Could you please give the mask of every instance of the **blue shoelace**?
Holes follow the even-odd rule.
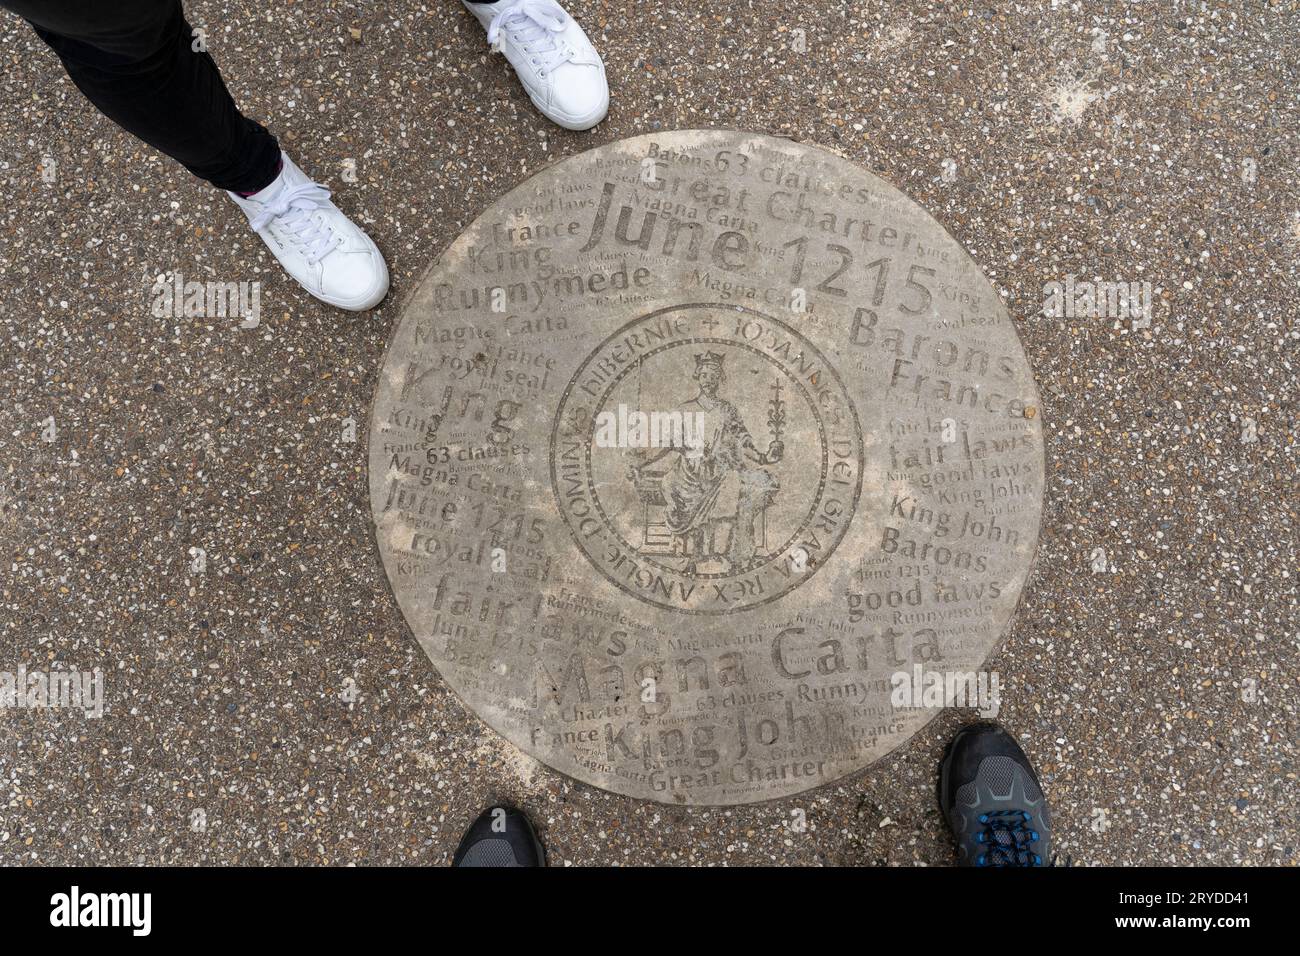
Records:
[[[1032,828],[1032,815],[1024,810],[1012,809],[981,814],[979,821],[985,828],[975,835],[976,842],[988,848],[986,853],[980,855],[976,861],[978,866],[1003,867],[1034,867],[1043,865],[1042,857],[1033,852],[1032,845],[1039,840],[1040,834]]]

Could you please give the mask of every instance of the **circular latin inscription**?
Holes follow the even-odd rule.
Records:
[[[860,491],[863,460],[861,427],[845,387],[825,357],[792,327],[750,308],[694,304],[655,311],[620,328],[587,357],[561,397],[550,442],[551,481],[559,511],[584,555],[621,591],[662,608],[722,615],[773,601],[804,583],[831,553],[849,528]]]
[[[384,359],[370,427],[370,487],[378,547],[398,604],[433,665],[475,713],[524,751],[571,777],[624,794],[678,804],[734,804],[788,796],[861,770],[909,738],[946,705],[997,708],[1002,685],[983,665],[1007,627],[1032,563],[1042,506],[1043,450],[1036,389],[1013,324],[974,262],[928,214],[888,184],[827,151],[765,136],[721,131],[683,131],[632,138],[570,158],[531,178],[491,207],[436,261],[407,302]]]

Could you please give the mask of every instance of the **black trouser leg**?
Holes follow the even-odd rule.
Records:
[[[194,174],[223,189],[241,192],[259,191],[276,177],[280,155],[278,142],[263,126],[239,113],[209,53],[193,50],[195,39],[178,0],[0,0],[0,7],[8,7],[30,22],[38,34],[59,56],[73,82],[98,109],[124,129],[184,165]]]

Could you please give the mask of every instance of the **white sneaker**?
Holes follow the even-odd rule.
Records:
[[[251,197],[228,193],[246,214],[254,231],[260,236],[290,276],[315,297],[333,306],[354,311],[366,311],[381,302],[389,288],[389,274],[382,255],[371,239],[330,201],[330,191],[307,177],[286,154],[282,154],[282,168],[275,181]]]
[[[502,52],[514,68],[534,104],[547,117],[562,127],[573,130],[588,130],[605,118],[609,103],[609,95],[603,62],[583,30],[555,0],[497,0],[491,3],[473,3],[461,0],[486,29],[493,50]]]

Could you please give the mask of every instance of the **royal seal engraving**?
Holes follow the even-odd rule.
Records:
[[[680,804],[736,804],[786,796],[860,772],[909,738],[940,710],[920,688],[932,674],[979,676],[1008,626],[1031,566],[1043,503],[1043,446],[1037,392],[1014,326],[978,267],[936,221],[894,188],[831,152],[756,134],[686,131],[627,139],[560,162],[502,197],[453,243],[410,295],[386,352],[371,418],[369,479],[378,550],[399,607],[438,673],[485,722],[526,752],[578,780],[632,796]]]
[[[562,396],[550,445],[552,482],[558,509],[587,558],[623,592],[661,607],[697,613],[731,613],[779,598],[802,583],[827,559],[850,526],[862,482],[862,434],[852,402],[827,359],[796,331],[772,317],[746,308],[697,305],[658,310],[619,329],[584,361]],[[698,423],[697,443],[655,440],[662,430],[687,429]],[[623,428],[600,443],[597,419],[603,412],[607,430]]]

